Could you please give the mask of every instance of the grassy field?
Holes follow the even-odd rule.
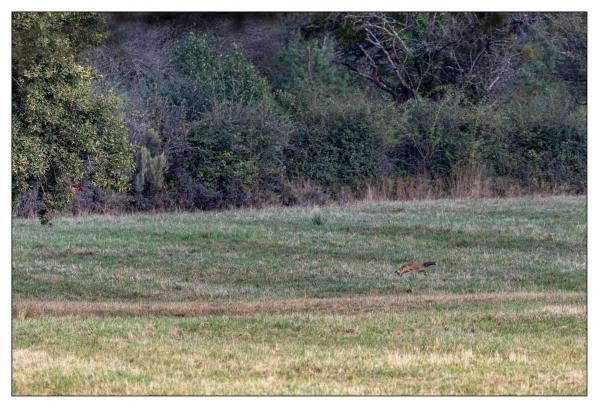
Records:
[[[13,219],[13,393],[18,394],[487,394],[586,394],[586,200],[583,196],[484,200],[453,200],[367,203],[319,208],[286,208],[200,213],[58,218],[49,229],[32,219]],[[434,260],[439,264],[427,274],[399,278],[392,273],[399,262],[411,260]]]

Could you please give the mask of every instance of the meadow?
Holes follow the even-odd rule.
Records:
[[[556,196],[519,198],[356,203],[316,208],[301,207],[209,212],[58,217],[50,228],[33,219],[13,218],[12,284],[13,302],[13,394],[282,394],[507,395],[519,394],[586,395],[586,196]],[[436,260],[428,275],[396,276],[393,271],[401,261]]]

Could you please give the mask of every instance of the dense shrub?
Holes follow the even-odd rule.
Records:
[[[586,107],[576,107],[575,102],[564,89],[554,87],[540,92],[524,93],[514,93],[497,108],[489,109],[485,116],[485,131],[481,138],[482,161],[488,164],[498,176],[506,176],[515,178],[525,183],[546,182],[544,183],[570,185],[574,190],[584,191],[586,184],[586,163],[587,147]]]
[[[203,114],[200,120],[194,123],[188,134],[192,152],[187,163],[189,172],[194,178],[211,191],[224,193],[226,200],[236,204],[242,202],[248,189],[257,187],[270,191],[277,191],[281,186],[285,172],[285,164],[284,149],[288,141],[291,130],[291,126],[287,118],[270,105],[266,104],[259,105],[240,102],[223,102],[214,105],[210,111]]]
[[[184,97],[189,107],[188,111],[194,119],[203,112],[209,110],[213,102],[232,101],[238,101],[262,103],[270,99],[270,87],[265,79],[245,57],[240,49],[236,44],[228,53],[219,53],[211,47],[206,36],[197,35],[192,33],[183,43],[179,51],[178,60],[182,71],[186,76],[189,82],[180,89],[171,89],[171,95],[176,99]]]
[[[379,107],[366,101],[362,95],[344,95],[340,97],[323,98],[315,100],[308,104],[306,111],[298,112],[294,115],[296,130],[293,134],[288,151],[288,176],[293,180],[309,179],[330,189],[370,179],[384,169],[386,164],[384,150],[386,141],[389,137],[390,129],[384,121]]]
[[[422,175],[433,178],[445,178],[451,176],[454,170],[465,164],[470,158],[472,151],[475,147],[475,134],[477,130],[477,118],[473,108],[459,95],[451,93],[438,100],[420,98],[411,100],[400,106],[394,142],[389,150],[388,154],[395,167],[396,174],[400,176]]]

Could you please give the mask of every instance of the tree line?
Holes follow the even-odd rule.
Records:
[[[502,195],[543,191],[582,193],[586,192],[586,13],[264,13],[235,14],[187,13],[19,13],[12,16],[12,204],[17,214],[37,213],[44,224],[58,211],[87,212],[225,208],[232,206],[290,205],[362,197],[375,191],[390,199],[449,195]]]

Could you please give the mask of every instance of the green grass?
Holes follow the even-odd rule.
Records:
[[[67,218],[56,219],[52,227],[42,227],[36,219],[13,219],[13,294],[23,298],[86,300],[196,300],[342,296],[346,295],[448,292],[458,293],[500,291],[586,291],[586,219],[585,196],[486,200],[452,200],[365,204],[321,208],[317,213],[328,221],[323,226],[313,223],[314,210],[297,208],[221,212]],[[415,275],[399,279],[392,273],[400,261],[435,260],[438,265],[429,276]]]
[[[61,218],[46,228],[33,219],[13,219],[12,286],[15,316],[13,320],[13,394],[339,394],[452,395],[505,394],[586,395],[586,197],[561,197],[366,203],[318,208],[284,208],[219,212]],[[398,277],[392,273],[399,262],[436,260],[438,265],[427,274]],[[89,318],[113,309],[126,316]],[[178,308],[188,317],[164,317]],[[466,294],[492,293],[497,295],[478,297]],[[79,312],[79,316],[55,317]]]
[[[399,313],[381,312],[348,316],[314,315],[258,315],[249,317],[145,318],[65,318],[43,317],[38,320],[14,320],[13,393],[18,394],[353,394],[435,395],[442,394],[494,395],[503,394],[570,395],[586,393],[586,321],[584,300],[568,301],[518,301],[424,307]]]

